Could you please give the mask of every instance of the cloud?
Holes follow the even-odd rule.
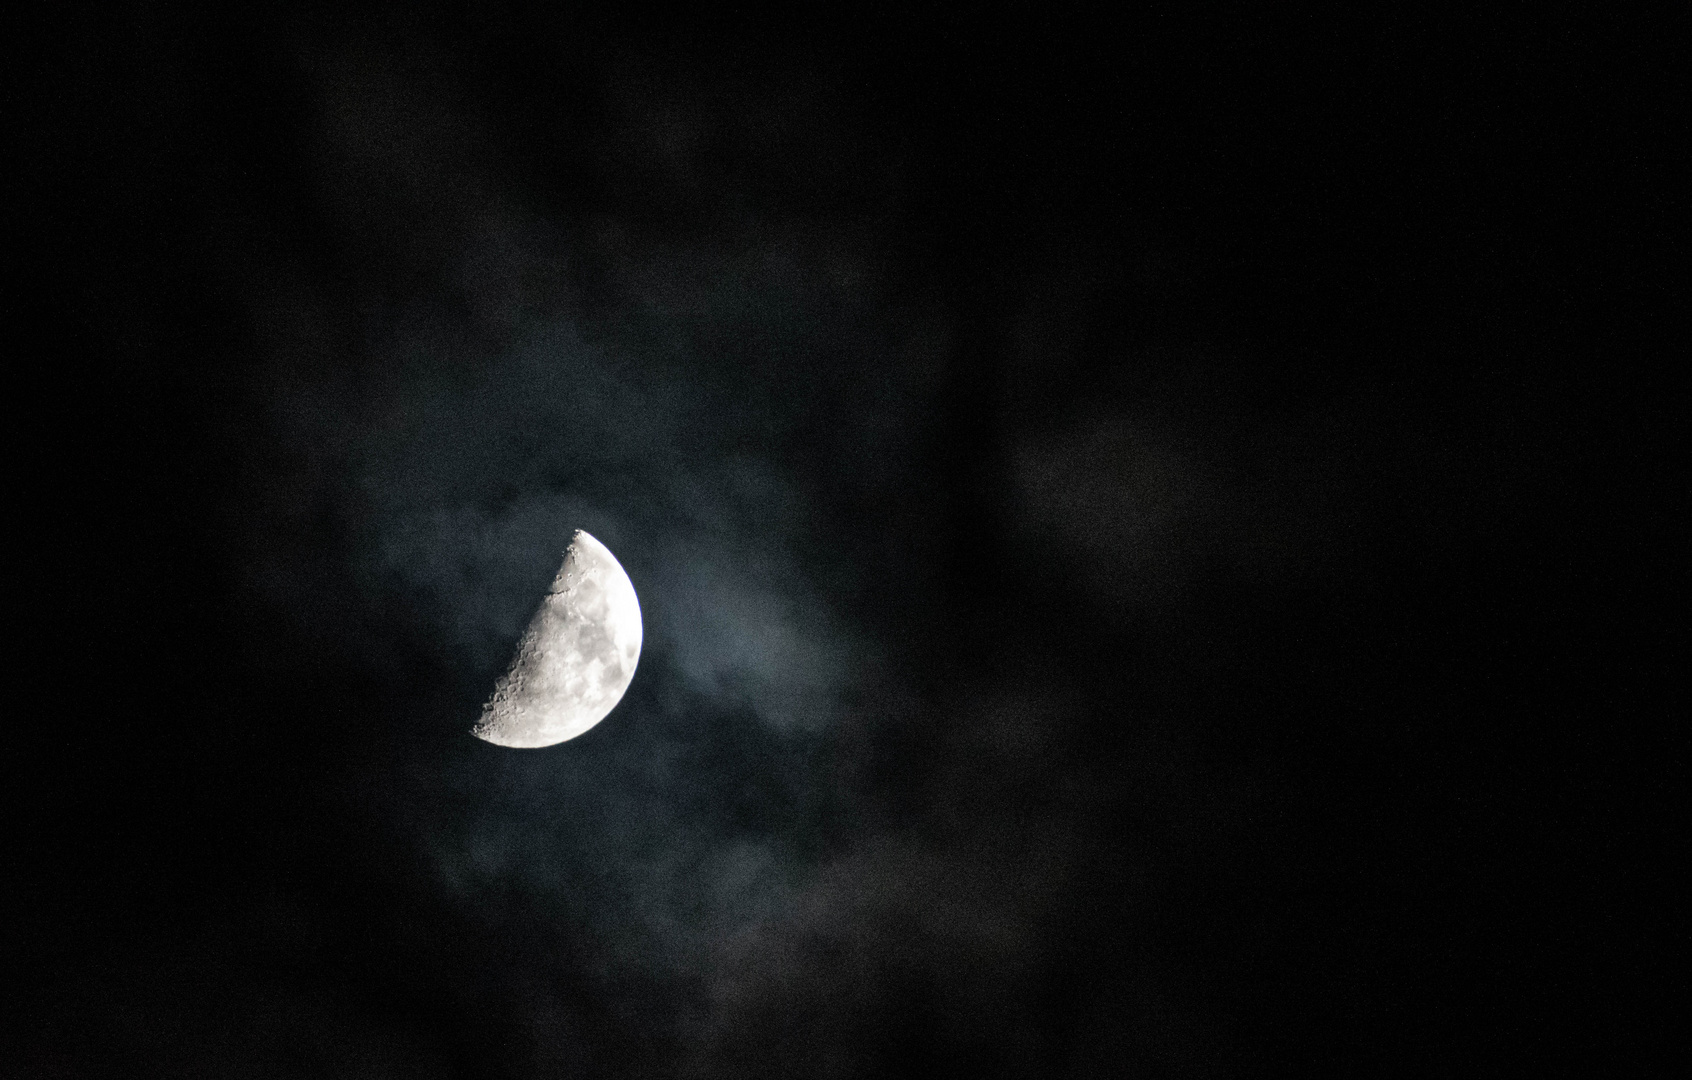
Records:
[[[477,162],[474,128],[389,70],[351,75],[345,58],[327,67],[321,184],[380,269],[409,264],[422,274],[363,279],[363,294],[337,295],[300,273],[294,290],[255,308],[271,360],[257,498],[241,523],[259,594],[283,620],[394,690],[381,762],[342,796],[421,855],[454,918],[532,942],[532,956],[489,991],[528,1009],[551,977],[584,981],[613,1009],[634,987],[676,1011],[669,1028],[711,1057],[725,1030],[791,975],[816,988],[828,969],[774,974],[782,956],[833,947],[908,950],[907,968],[1004,931],[907,840],[839,844],[876,798],[861,786],[866,734],[914,718],[858,597],[910,577],[898,554],[926,512],[915,457],[948,340],[935,319],[889,301],[874,246],[856,228],[799,221],[730,221],[702,236],[654,239],[608,218],[555,219],[524,211]],[[506,660],[575,528],[586,528],[612,548],[634,580],[648,625],[641,667],[629,694],[606,724],[560,749],[519,755],[454,737],[451,717],[474,707]],[[937,896],[950,896],[953,914],[908,920]]]

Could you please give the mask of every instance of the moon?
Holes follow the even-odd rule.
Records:
[[[495,687],[470,733],[487,742],[511,748],[539,748],[574,739],[599,723],[618,704],[634,676],[643,640],[641,609],[632,583],[614,555],[598,540],[583,530],[576,530],[552,584],[520,640],[514,659]]]

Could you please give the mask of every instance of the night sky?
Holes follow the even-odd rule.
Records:
[[[1681,404],[1661,326],[1676,302],[1658,274],[1681,124],[1659,118],[1670,71],[1606,22],[1143,15],[1127,23],[1040,9],[1022,22],[852,16],[827,24],[734,18],[621,24],[547,4],[275,9],[142,3],[38,13],[7,76],[13,182],[9,453],[14,633],[2,768],[0,1076],[253,1078],[1573,1076],[1646,1047],[1673,1009],[1630,999],[1670,970],[1671,795],[1682,782],[1685,637]],[[467,734],[577,527],[607,543],[639,590],[647,642],[630,692],[602,725],[559,747],[514,752]]]

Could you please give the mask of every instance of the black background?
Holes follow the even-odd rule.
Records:
[[[1658,330],[1672,300],[1654,271],[1669,248],[1667,69],[1635,45],[1637,26],[1143,13],[1131,22],[1030,13],[1023,22],[863,16],[798,26],[745,17],[637,29],[545,6],[240,14],[160,4],[60,13],[22,35],[15,105],[13,702],[7,717],[4,963],[12,985],[0,1071],[17,1076],[1344,1075],[1574,1074],[1648,1041],[1668,1006],[1632,1003],[1666,971],[1678,396]],[[391,358],[411,318],[429,340],[477,357],[502,417],[501,356],[521,350],[527,326],[620,326],[651,297],[682,297],[619,340],[663,415],[707,416],[711,432],[650,449],[638,432],[606,435],[623,470],[607,481],[552,472],[507,477],[452,441],[426,443],[416,465],[495,519],[537,492],[561,492],[610,530],[648,609],[648,652],[628,702],[591,736],[524,760],[592,762],[593,797],[702,835],[675,845],[690,859],[774,836],[801,897],[777,902],[733,967],[713,952],[735,933],[702,916],[679,939],[711,960],[683,964],[609,899],[495,870],[467,891],[445,884],[440,836],[480,836],[475,800],[524,785],[520,820],[564,813],[463,734],[498,661],[458,646],[441,600],[404,574],[374,582],[362,567],[393,521],[340,494],[416,388],[484,377]],[[817,647],[844,665],[796,735],[755,690],[700,689],[685,676],[687,627],[654,636],[685,576],[654,537],[671,534],[618,485],[750,461],[739,552],[761,586],[830,614]],[[569,851],[526,855],[529,868],[650,866],[654,890],[703,883],[705,870],[627,849],[591,817]],[[509,220],[519,254],[477,279],[465,261],[489,249],[477,222]],[[554,549],[485,587],[521,597]],[[301,400],[329,400],[314,435],[288,425]],[[640,770],[660,751],[683,764],[657,781]],[[672,329],[694,346],[652,361]]]

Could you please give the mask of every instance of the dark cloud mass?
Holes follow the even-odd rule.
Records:
[[[1644,673],[1668,670],[1642,550],[1666,535],[1662,400],[1642,363],[1626,386],[1587,375],[1596,346],[1638,361],[1657,291],[1617,260],[1603,320],[1566,301],[1600,261],[1595,233],[1643,235],[1641,222],[1605,200],[1619,128],[1573,123],[1596,99],[1528,92],[1540,68],[1595,86],[1566,37],[1525,32],[1504,75],[1479,29],[1105,26],[735,26],[630,33],[517,5],[380,16],[218,16],[158,4],[43,37],[28,179],[43,208],[40,297],[21,308],[64,387],[20,428],[46,551],[16,608],[32,626],[24,697],[5,752],[12,810],[4,959],[18,977],[3,1077],[1012,1077],[1546,1074],[1654,1021],[1593,1006],[1587,989],[1648,954],[1606,927],[1631,877],[1604,860],[1635,761],[1657,759]],[[647,635],[637,677],[607,721],[563,746],[512,752],[466,734],[578,527],[605,541],[636,583]]]

